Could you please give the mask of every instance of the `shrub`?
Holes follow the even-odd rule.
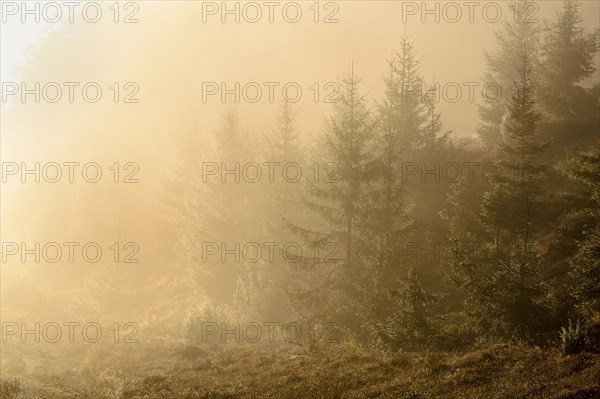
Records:
[[[581,327],[579,319],[574,327],[570,319],[568,328],[562,327],[560,334],[561,344],[561,348],[564,354],[574,354],[579,353],[585,349],[587,338],[586,332],[585,328]]]
[[[589,349],[596,352],[600,352],[600,311],[593,311],[588,318],[586,325],[586,333],[588,341],[588,345]]]
[[[20,381],[15,379],[9,380],[0,380],[0,397],[8,399],[16,399],[21,398],[21,386]]]

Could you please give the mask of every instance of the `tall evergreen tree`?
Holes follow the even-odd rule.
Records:
[[[422,128],[421,138],[419,148],[426,152],[436,153],[447,148],[451,130],[444,131],[441,115],[436,109],[436,93],[435,80],[431,86],[426,92],[424,96],[425,116],[424,124]]]
[[[540,117],[536,104],[535,91],[531,77],[531,68],[527,50],[523,48],[519,71],[520,79],[514,83],[513,93],[508,104],[502,127],[502,141],[499,146],[499,160],[496,164],[497,171],[491,182],[491,189],[485,195],[482,216],[482,221],[488,233],[489,239],[487,243],[490,252],[480,251],[479,257],[459,256],[454,264],[454,269],[457,274],[456,280],[461,288],[468,292],[471,307],[484,327],[499,334],[531,337],[540,330],[544,314],[542,301],[544,286],[541,277],[541,265],[536,246],[536,239],[539,235],[540,224],[541,186],[545,168],[540,162],[540,155],[544,147],[537,137],[535,129]]]
[[[400,280],[400,287],[393,292],[396,306],[384,324],[379,326],[380,330],[379,335],[383,336],[395,346],[406,347],[422,347],[432,343],[440,323],[442,319],[432,311],[432,305],[437,304],[442,297],[431,293],[424,287],[416,267],[412,266],[408,270],[406,277]]]
[[[594,107],[594,99],[581,88],[577,84],[591,76],[596,69],[594,59],[600,48],[600,30],[590,33],[585,32],[583,25],[583,19],[579,10],[579,2],[575,0],[563,0],[563,9],[557,14],[557,19],[548,26],[545,33],[545,41],[542,54],[543,60],[542,66],[543,78],[540,95],[541,103],[549,114],[559,120],[575,119],[582,111],[581,107],[582,101],[590,103],[597,114],[597,107]]]
[[[484,51],[487,70],[484,76],[484,80],[486,84],[494,83],[500,92],[495,95],[490,93],[490,98],[478,106],[480,122],[477,131],[479,137],[486,147],[492,150],[496,149],[498,144],[501,140],[501,133],[502,119],[505,113],[507,104],[510,100],[514,81],[519,81],[519,67],[523,55],[522,51],[526,47],[528,60],[532,70],[529,79],[536,85],[538,81],[537,73],[539,62],[539,47],[540,29],[539,24],[532,14],[535,9],[535,0],[520,0],[510,5],[514,17],[505,20],[501,31],[495,33],[497,45],[497,50],[491,53]]]
[[[584,232],[584,239],[580,241],[578,251],[571,260],[573,280],[572,290],[577,300],[581,312],[588,315],[592,312],[597,311],[600,304],[600,149],[597,143],[594,149],[583,153],[573,154],[572,163],[568,172],[573,178],[584,183],[587,187],[592,201],[590,210],[592,217]]]
[[[365,226],[373,240],[372,253],[373,268],[374,272],[371,279],[373,304],[371,322],[367,324],[371,342],[379,345],[392,340],[393,335],[390,320],[397,310],[397,302],[395,295],[400,286],[400,279],[406,275],[406,269],[402,257],[402,248],[408,237],[413,222],[409,214],[412,206],[405,201],[404,184],[401,178],[401,159],[403,150],[400,145],[403,137],[397,112],[401,99],[398,95],[398,81],[395,77],[395,70],[393,60],[390,64],[390,75],[384,80],[388,88],[387,94],[378,110],[376,158],[372,168],[374,178],[371,184],[369,195],[367,196],[371,217],[365,219]]]
[[[393,54],[389,63],[391,70],[390,75],[383,80],[386,86],[386,102],[391,109],[391,113],[394,117],[394,124],[400,133],[397,145],[404,149],[410,149],[418,147],[421,143],[421,129],[427,117],[425,107],[423,103],[424,91],[423,80],[419,73],[419,63],[411,38],[405,34],[400,39],[400,47]]]
[[[188,254],[197,273],[197,280],[204,294],[218,303],[232,304],[239,280],[245,271],[240,251],[235,249],[251,241],[259,234],[257,226],[250,221],[250,212],[256,197],[256,188],[254,184],[246,182],[239,176],[244,163],[252,160],[252,155],[247,140],[240,126],[240,116],[234,105],[228,104],[222,116],[220,125],[214,132],[214,147],[206,157],[194,161],[194,170],[187,171],[189,188],[185,211],[182,217],[184,229],[182,240],[186,243]],[[218,254],[206,255],[207,245],[217,245]],[[217,172],[213,175],[205,174],[208,162],[211,168],[215,167]],[[222,174],[225,169],[228,173]]]
[[[382,177],[385,196],[383,217],[375,217],[371,220],[377,225],[376,235],[385,238],[380,241],[386,243],[383,263],[389,271],[384,274],[387,288],[377,299],[377,306],[383,317],[383,322],[376,327],[382,340],[392,345],[406,342],[408,325],[414,334],[418,329],[423,333],[424,323],[414,323],[414,319],[424,308],[412,303],[415,313],[409,312],[407,298],[418,299],[422,293],[429,295],[422,279],[423,274],[438,280],[440,269],[418,254],[408,262],[402,255],[408,245],[417,245],[420,249],[437,241],[432,226],[439,221],[437,203],[431,200],[444,190],[435,180],[427,184],[416,177],[407,182],[403,163],[414,161],[420,166],[438,164],[444,151],[448,148],[448,132],[443,131],[440,114],[436,111],[436,93],[434,89],[428,88],[419,72],[419,63],[411,38],[405,34],[401,38],[400,48],[391,55],[389,75],[384,78],[386,92],[380,111],[380,121],[382,125]],[[422,311],[423,321],[429,317]],[[390,213],[390,203],[393,207]],[[395,232],[390,234],[383,231]]]
[[[256,238],[256,242],[277,244],[277,251],[267,247],[262,248],[263,256],[260,261],[247,267],[246,279],[238,279],[237,297],[240,301],[249,305],[253,309],[246,309],[247,313],[270,319],[284,320],[291,316],[289,307],[285,306],[285,290],[292,284],[294,279],[280,250],[283,246],[295,239],[286,226],[285,219],[295,219],[297,215],[301,216],[301,181],[295,181],[294,173],[305,169],[303,151],[299,142],[299,133],[295,124],[296,115],[290,103],[284,100],[275,119],[276,125],[265,137],[264,164],[269,163],[273,169],[273,176],[265,176],[260,183],[260,200],[255,203],[254,210],[263,216],[261,239]],[[289,172],[290,176],[284,174],[284,170]]]
[[[279,163],[275,167],[280,171],[287,165],[297,164],[303,170],[305,159],[299,140],[299,133],[296,127],[296,114],[289,102],[283,101],[279,112],[276,118],[276,128],[272,130],[271,134],[266,135],[266,150],[264,156],[268,162]],[[270,191],[274,194],[273,198],[275,201],[273,211],[278,213],[278,224],[281,216],[285,216],[294,210],[294,202],[299,199],[300,191],[299,189],[300,185],[295,183],[291,177],[286,181],[287,176],[282,176],[284,172],[280,172],[275,175],[273,184],[269,183]]]
[[[365,319],[369,317],[372,304],[371,296],[373,292],[372,279],[374,272],[372,259],[373,245],[366,222],[370,216],[369,200],[372,181],[377,174],[375,147],[375,129],[373,116],[358,88],[360,80],[353,72],[343,77],[340,84],[340,97],[334,108],[334,113],[328,121],[328,128],[324,136],[324,142],[331,161],[335,163],[337,170],[335,181],[310,184],[310,198],[305,201],[306,206],[320,217],[327,227],[319,231],[290,223],[290,228],[313,245],[333,244],[339,256],[338,262],[313,262],[313,269],[303,287],[296,287],[289,293],[297,311],[301,314],[336,323],[347,331],[359,336],[365,333]]]
[[[401,168],[402,156],[405,151],[399,144],[402,139],[402,131],[397,113],[399,98],[394,95],[394,68],[392,67],[386,84],[390,84],[388,94],[379,108],[378,141],[377,152],[379,156],[377,163],[380,180],[378,179],[372,192],[370,206],[377,215],[371,219],[371,228],[379,239],[379,253],[380,270],[378,274],[380,281],[378,285],[387,282],[394,281],[394,276],[398,276],[397,271],[402,243],[407,237],[408,230],[413,222],[409,216],[410,206],[404,197],[404,184],[401,177]]]

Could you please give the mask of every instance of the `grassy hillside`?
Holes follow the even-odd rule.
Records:
[[[2,399],[29,398],[64,399],[68,398],[153,399],[217,399],[268,398],[278,399],[335,398],[388,398],[392,399],[445,398],[491,399],[528,398],[569,399],[600,398],[600,354],[585,353],[565,356],[558,351],[525,346],[495,345],[467,353],[419,352],[381,353],[346,343],[310,351],[297,347],[265,348],[248,347],[232,348],[210,352],[205,356],[189,360],[166,349],[145,353],[140,351],[118,359],[105,358],[103,362],[92,361],[93,368],[82,368],[78,375],[64,372],[36,381],[33,373],[27,381],[3,380]]]

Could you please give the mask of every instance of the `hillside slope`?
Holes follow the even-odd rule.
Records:
[[[107,381],[94,383],[95,388],[81,386],[83,392],[75,392],[72,387],[61,390],[59,380],[55,380],[51,389],[49,383],[26,392],[16,389],[9,393],[8,384],[5,380],[2,398],[59,398],[180,399],[248,399],[252,398],[295,399],[373,398],[406,399],[433,398],[503,399],[518,398],[579,399],[600,398],[600,355],[587,353],[563,357],[558,351],[521,346],[496,345],[468,353],[458,354],[435,352],[420,352],[388,354],[366,350],[350,344],[341,344],[311,352],[296,348],[265,349],[244,347],[228,349],[193,360],[172,357],[157,364],[158,359],[149,360],[145,365],[142,359],[130,359],[146,370],[146,376],[127,377],[124,370],[113,373],[113,387],[103,386]]]

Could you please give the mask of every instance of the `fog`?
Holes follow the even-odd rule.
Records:
[[[358,74],[366,108],[377,116],[385,99],[391,60],[397,62],[403,36],[412,43],[423,84],[419,96],[435,83],[443,131],[451,130],[447,149],[404,153],[404,160],[440,162],[495,161],[496,157],[476,133],[481,122],[478,110],[498,83],[489,81],[484,51],[494,53],[504,23],[515,23],[517,13],[505,2],[417,2],[388,1],[286,2],[213,2],[179,1],[99,2],[82,14],[83,2],[74,9],[71,23],[66,5],[57,3],[63,18],[52,23],[56,11],[45,2],[28,2],[39,9],[39,16],[23,14],[24,3],[2,1],[2,77],[1,140],[2,177],[1,212],[2,259],[0,293],[3,328],[3,376],[30,379],[40,358],[34,342],[21,341],[22,332],[8,336],[5,322],[32,327],[35,323],[98,322],[110,338],[110,325],[121,324],[121,334],[134,329],[137,345],[108,345],[108,352],[143,350],[144,345],[164,340],[169,348],[187,344],[184,337],[191,316],[210,308],[244,321],[283,323],[306,318],[308,313],[279,291],[260,298],[268,305],[257,305],[239,292],[255,292],[239,283],[272,278],[270,289],[289,277],[278,272],[287,262],[259,261],[264,274],[253,276],[252,262],[221,262],[219,245],[206,263],[207,242],[234,247],[236,242],[301,242],[294,229],[270,228],[281,219],[307,230],[319,230],[326,222],[301,201],[310,197],[304,182],[268,184],[265,162],[298,161],[306,178],[312,176],[315,161],[321,174],[328,174],[326,163],[338,163],[323,141],[344,89],[343,76]],[[411,242],[446,237],[451,228],[439,217],[452,190],[443,181],[424,194],[419,184],[403,187],[417,221]],[[551,152],[591,150],[597,143],[597,119],[581,116],[587,127],[542,128],[542,138],[556,137]],[[299,147],[296,159],[282,159],[268,142],[279,127],[277,117],[286,101],[292,104]],[[423,270],[426,287],[452,293],[435,308],[439,314],[458,312],[464,298],[441,282],[452,266]],[[241,183],[220,185],[221,162],[262,165],[263,177],[257,185],[242,176]],[[525,13],[535,26],[545,30],[563,8],[563,1],[538,1]],[[594,33],[600,22],[600,2],[580,1],[582,31]],[[593,53],[593,69],[574,84],[589,91],[600,81],[598,53]],[[43,351],[63,370],[71,360],[55,360],[72,350],[68,345],[51,345]],[[227,141],[227,112],[239,114],[238,142]],[[284,192],[295,197],[281,213],[269,199]],[[550,246],[551,228],[547,228],[535,248]],[[552,263],[568,262],[574,250],[554,259],[546,252]],[[324,276],[316,274],[294,288],[310,286]],[[550,112],[544,112],[539,123],[544,126],[556,120]],[[544,208],[545,216],[554,223],[562,213]],[[579,137],[571,147],[559,145],[568,134]],[[567,214],[573,202],[555,206]],[[510,87],[503,87],[502,102],[509,99]],[[562,155],[544,161],[562,163]],[[335,246],[337,257],[347,247]],[[557,325],[566,325],[565,312]]]

